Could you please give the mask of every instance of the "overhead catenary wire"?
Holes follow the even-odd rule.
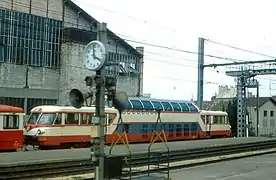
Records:
[[[258,55],[268,57],[274,59],[276,59],[276,56],[273,56],[265,54],[250,50],[248,50],[234,46],[226,44],[219,42],[214,41],[209,39],[205,39],[206,41],[216,44],[223,46],[224,46],[234,49],[242,51],[249,53]]]
[[[187,53],[198,54],[197,52],[188,51],[186,50],[180,49],[169,47],[158,45],[147,43],[146,43],[142,41],[135,41],[138,43],[146,45],[149,44],[152,46],[160,48],[163,48],[171,50],[175,50],[181,52]],[[220,59],[231,60],[231,61],[235,60],[237,59],[235,59],[224,57],[217,56],[211,55],[208,56],[211,57]],[[130,39],[124,39],[122,40],[131,41],[131,39]],[[40,8],[41,11],[45,11],[44,9]],[[73,26],[75,24],[71,22],[70,22]],[[62,13],[56,12],[55,13],[61,14]],[[244,60],[238,60],[241,61],[246,61]],[[70,15],[74,15],[76,14],[72,14]],[[81,26],[80,24],[77,25]],[[21,4],[23,3],[18,3]],[[53,10],[51,11],[54,12]],[[207,56],[209,55],[204,55]]]
[[[167,28],[163,26],[156,25],[156,24],[145,19],[144,20],[124,13],[120,13],[117,11],[112,10],[105,7],[102,7],[94,4],[90,2],[82,2],[78,0],[72,0],[75,2],[79,2],[81,4],[86,4],[94,7],[98,9],[100,9],[109,13],[117,14],[121,14],[121,15],[134,20],[144,23],[144,24],[155,25],[155,26],[160,28],[160,27],[168,30],[168,28]],[[250,50],[248,50],[234,46],[218,42],[214,41],[213,40],[204,38],[207,41],[224,46],[225,46],[238,50],[250,53],[267,57],[274,59],[276,58],[275,56],[273,56],[265,54]],[[176,31],[176,29],[174,28],[172,29],[170,29],[174,34]]]

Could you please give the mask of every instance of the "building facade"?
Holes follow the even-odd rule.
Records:
[[[84,91],[88,91],[84,81],[85,76],[92,75],[94,73],[84,68],[82,57],[83,49],[88,42],[97,39],[97,25],[100,23],[70,0],[4,0],[0,2],[0,72],[1,76],[0,83],[0,103],[21,106],[28,112],[32,107],[42,104],[53,104],[68,105],[68,97],[69,91],[73,88],[77,88]],[[118,79],[117,91],[124,91],[130,96],[142,95],[143,85],[143,48],[139,47],[135,49],[119,37],[114,33],[108,29],[108,60],[117,62],[121,65],[114,67],[108,67],[107,74],[116,75]]]
[[[276,118],[275,114],[276,108],[276,99],[273,97],[260,97],[259,100],[259,135],[262,136],[276,135]],[[249,98],[248,101],[248,119],[252,128],[253,134],[256,134],[257,124],[257,98]]]

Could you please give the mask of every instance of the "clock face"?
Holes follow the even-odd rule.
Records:
[[[104,45],[99,41],[92,41],[85,47],[84,52],[84,56],[83,61],[84,59],[84,64],[86,67],[87,68],[91,70],[98,70],[104,65],[105,61],[105,53],[106,53]]]

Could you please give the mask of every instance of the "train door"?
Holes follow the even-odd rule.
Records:
[[[208,115],[205,116],[205,120],[206,124],[205,122],[206,126],[206,137],[210,137],[211,135],[211,128],[212,124],[211,126],[212,122],[212,116]]]

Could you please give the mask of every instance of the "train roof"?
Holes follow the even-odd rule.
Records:
[[[128,100],[128,102],[126,104],[126,109],[145,110],[155,110],[168,111],[187,112],[199,112],[199,108],[192,102],[191,101],[175,100],[160,99],[150,98],[133,97],[129,97]]]
[[[42,106],[37,106],[31,109],[31,112],[35,112],[39,113],[42,112],[49,113],[66,112],[95,112],[95,106],[87,107],[85,107],[85,106],[78,109],[71,106],[64,106],[46,105],[40,105]],[[113,108],[107,107],[109,108],[105,108],[105,112],[113,113],[117,112],[117,110]]]
[[[24,112],[23,108],[17,107],[16,106],[2,105],[0,103],[0,113],[24,113]]]
[[[201,109],[200,114],[205,115],[228,115],[228,113],[223,111],[212,111],[202,110]]]

